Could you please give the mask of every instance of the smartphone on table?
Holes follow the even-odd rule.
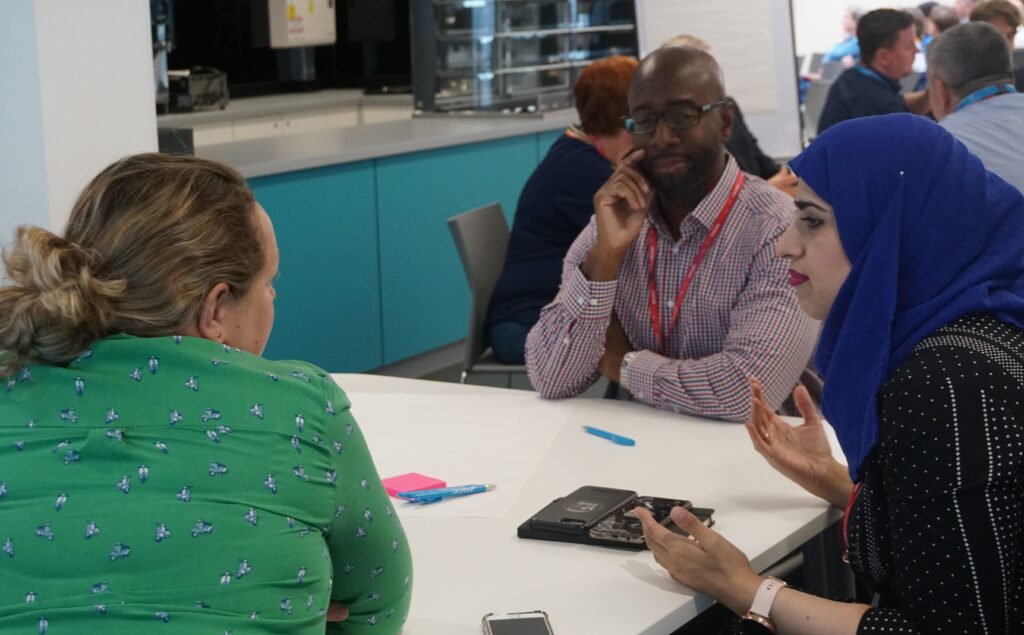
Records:
[[[553,635],[546,612],[537,610],[517,613],[492,613],[485,615],[482,621],[483,633],[487,635]]]
[[[569,534],[584,534],[607,515],[630,504],[638,496],[634,491],[592,486],[583,486],[567,496],[554,501],[532,517],[530,521],[531,528]]]

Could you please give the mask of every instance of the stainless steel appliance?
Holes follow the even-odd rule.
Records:
[[[572,106],[571,87],[580,69],[595,60],[614,55],[637,55],[636,13],[633,0],[411,0],[413,79],[415,104],[418,112],[466,112],[531,113]]]
[[[173,25],[171,0],[150,0],[151,34],[153,57],[156,107],[158,113],[164,113],[168,111],[169,102],[168,55],[173,49]]]

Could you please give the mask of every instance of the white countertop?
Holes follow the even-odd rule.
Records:
[[[241,118],[252,118],[283,113],[297,113],[360,105],[367,106],[381,105],[392,106],[407,106],[411,115],[413,108],[413,98],[411,94],[377,95],[365,95],[361,89],[333,89],[304,93],[292,93],[255,97],[231,99],[225,109],[211,110],[204,110],[188,113],[174,113],[157,116],[157,127],[175,127],[182,128],[221,123]]]
[[[542,117],[428,117],[320,131],[233,142],[199,148],[195,154],[201,157],[227,163],[249,178],[346,163],[531,134],[564,128],[579,120],[574,108],[545,113]]]

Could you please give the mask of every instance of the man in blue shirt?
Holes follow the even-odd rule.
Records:
[[[915,30],[912,17],[906,12],[889,9],[879,9],[865,14],[858,23],[857,34],[861,52],[861,63],[843,72],[831,87],[819,120],[818,134],[840,121],[861,117],[910,111],[900,92],[900,80],[911,72],[916,53]]]
[[[938,37],[929,50],[929,96],[933,113],[942,126],[963,142],[983,163],[986,168],[1024,191],[1024,96],[1015,91],[1007,41],[995,28],[985,22],[973,22],[955,27]]]

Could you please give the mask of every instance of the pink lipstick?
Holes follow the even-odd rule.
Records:
[[[794,270],[790,269],[789,272],[789,282],[791,286],[798,286],[808,281],[810,278]]]

